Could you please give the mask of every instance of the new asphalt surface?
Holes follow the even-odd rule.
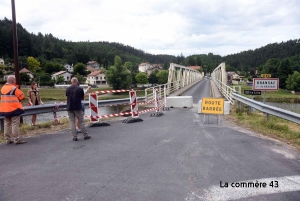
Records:
[[[159,117],[150,117],[150,112],[139,116],[144,121],[128,124],[122,123],[122,118],[106,122],[111,126],[97,127],[89,127],[88,132],[93,137],[89,140],[83,140],[83,136],[79,134],[79,141],[74,142],[69,129],[54,133],[28,138],[28,143],[23,145],[0,145],[1,160],[0,165],[0,201],[7,201],[77,201],[81,200],[88,201],[116,200],[125,201],[212,200],[251,200],[300,201],[300,152],[280,142],[264,138],[226,120],[226,116],[221,116],[221,123],[217,124],[217,116],[210,115],[210,122],[203,123],[203,115],[197,113],[197,103],[203,97],[210,97],[209,86],[211,81],[205,80],[196,85],[184,95],[193,95],[194,108],[172,108]]]

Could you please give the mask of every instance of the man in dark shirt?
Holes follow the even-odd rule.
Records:
[[[78,85],[78,79],[74,77],[71,80],[71,86],[70,86],[66,89],[67,103],[67,107],[68,115],[70,120],[71,130],[73,136],[73,140],[76,141],[78,140],[78,134],[76,129],[75,120],[77,116],[77,118],[81,128],[81,130],[84,136],[84,140],[90,139],[92,137],[88,135],[84,123],[81,101],[84,97],[84,90],[80,87]]]

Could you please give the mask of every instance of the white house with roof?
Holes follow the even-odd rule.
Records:
[[[64,81],[66,81],[66,82],[71,80],[71,78],[72,74],[66,71],[62,71],[55,73],[51,75],[52,79],[57,80],[57,79],[59,76],[63,76],[64,77]]]
[[[68,64],[65,64],[64,67],[65,68],[67,72],[69,72],[73,73],[74,71],[73,63],[72,65]]]
[[[150,63],[146,62],[142,63],[138,66],[139,73],[140,72],[145,72],[145,74],[150,67],[151,66]]]
[[[19,73],[25,73],[30,77],[31,81],[34,77],[33,73],[26,68],[24,68],[20,70]]]
[[[100,85],[107,84],[105,75],[103,70],[98,70],[93,72],[88,75],[87,74],[87,78],[86,83],[92,85]]]

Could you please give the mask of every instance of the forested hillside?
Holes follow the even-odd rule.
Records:
[[[290,40],[286,42],[277,43],[269,44],[263,47],[258,48],[254,50],[249,50],[238,53],[225,56],[223,59],[226,63],[240,71],[248,71],[251,69],[256,69],[261,65],[263,65],[270,59],[276,58],[281,60],[287,58],[292,57],[298,54],[299,56],[300,52],[300,39],[296,39],[294,40]]]
[[[156,55],[150,54],[130,46],[115,42],[107,42],[103,41],[95,42],[74,42],[56,38],[51,33],[47,34],[38,33],[38,34],[29,33],[21,24],[17,24],[18,32],[19,55],[20,67],[26,67],[28,57],[32,56],[40,62],[41,67],[46,66],[48,62],[58,63],[62,65],[66,63],[71,64],[83,63],[84,64],[91,60],[97,61],[102,67],[106,68],[113,65],[115,56],[119,56],[123,63],[130,62],[134,65],[132,70],[137,70],[139,63],[146,62],[161,64],[165,70],[168,68],[170,63],[176,63],[186,66],[190,66],[198,65],[203,67],[203,71],[209,73],[222,62],[226,63],[227,71],[236,71],[245,76],[251,78],[257,76],[261,73],[270,73],[274,77],[280,77],[281,87],[285,88],[287,77],[295,71],[300,72],[300,39],[295,39],[284,42],[269,44],[263,47],[260,47],[254,50],[248,50],[238,53],[232,54],[222,57],[213,53],[203,54],[187,55],[186,57],[182,54],[177,56],[169,55]],[[13,50],[12,21],[5,18],[4,20],[0,20],[0,57],[4,58],[6,63],[13,63]],[[49,70],[48,74],[53,72]]]
[[[147,61],[151,63],[167,64],[171,62],[176,63],[177,59],[175,56],[169,55],[155,55],[144,52],[143,50],[139,50],[129,46],[114,42],[91,42],[87,41],[83,42],[73,42],[59,39],[55,37],[50,33],[44,35],[40,33],[36,35],[28,32],[21,24],[17,24],[18,33],[19,55],[21,60],[23,59],[25,64],[27,56],[32,56],[40,61],[42,65],[46,61],[60,61],[64,63],[74,64],[79,62],[86,63],[90,60],[98,61],[102,66],[106,67],[113,64],[114,58],[117,55],[121,57],[123,62],[129,61],[132,62],[135,66],[142,62]],[[12,20],[5,19],[0,21],[0,57],[13,59],[13,51]]]

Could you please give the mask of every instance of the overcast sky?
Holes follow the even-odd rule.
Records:
[[[15,0],[16,10],[16,19],[28,32],[37,34],[39,31],[43,34],[51,33],[55,37],[69,41],[100,41],[117,42],[154,54],[168,54],[177,56],[182,53],[185,57],[194,54],[206,54],[210,53],[218,54],[223,56],[251,49],[255,49],[271,43],[300,38],[300,0],[294,0],[146,0],[45,0]],[[11,6],[11,0],[0,0],[0,19],[12,19]]]

